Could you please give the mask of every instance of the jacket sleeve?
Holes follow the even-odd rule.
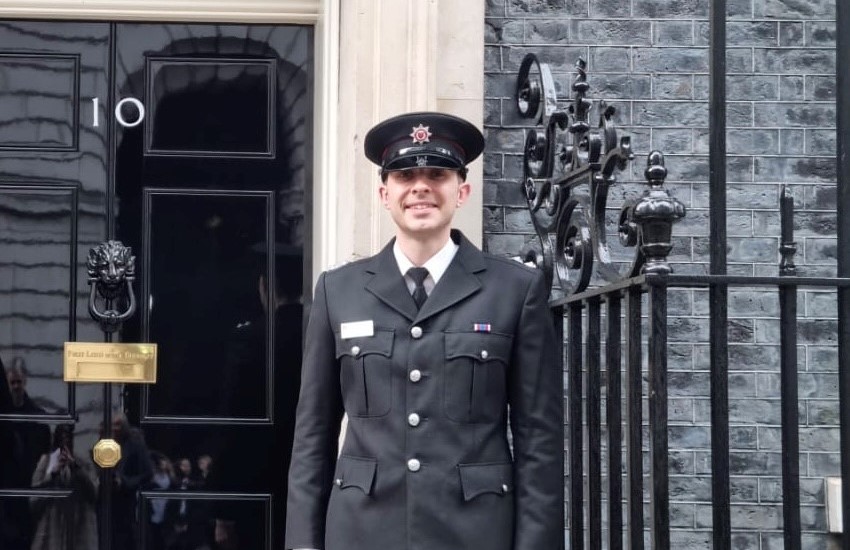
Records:
[[[513,439],[514,463],[515,515],[514,550],[561,549],[564,541],[563,509],[564,504],[563,447],[563,376],[560,363],[557,359],[554,324],[547,302],[547,293],[542,272],[537,271],[527,291],[517,329],[509,382],[510,427]]]
[[[334,474],[343,408],[335,350],[335,336],[329,319],[326,288],[326,274],[322,273],[318,280],[307,329],[302,366],[301,386],[297,408],[292,457],[289,474],[285,548],[313,548],[320,549],[324,547],[326,510]]]

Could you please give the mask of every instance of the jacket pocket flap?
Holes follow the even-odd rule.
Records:
[[[500,334],[469,332],[446,332],[445,337],[445,344],[446,360],[461,357],[467,357],[476,359],[480,361],[488,361],[497,360],[508,364],[511,350],[512,337]]]
[[[345,489],[349,487],[356,487],[360,489],[367,495],[371,494],[376,472],[377,462],[375,459],[354,457],[343,455],[339,457],[337,467],[337,474],[335,478],[335,484],[341,489]]]
[[[513,476],[512,463],[485,463],[483,464],[462,464],[458,465],[462,490],[465,501],[469,501],[484,493],[494,493],[500,495],[507,494],[513,490]]]
[[[387,357],[391,357],[392,353],[394,338],[394,331],[385,329],[375,329],[373,336],[353,338],[342,340],[338,332],[335,336],[336,338],[336,358],[338,359],[345,355],[356,357],[372,354],[378,354]]]

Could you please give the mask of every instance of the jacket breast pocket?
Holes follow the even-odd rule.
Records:
[[[391,409],[391,369],[394,334],[392,330],[375,329],[373,336],[343,340],[336,334],[336,354],[340,367],[340,381],[345,410],[351,417],[373,417],[386,415]]]
[[[447,417],[454,421],[468,423],[480,423],[498,420],[505,411],[506,403],[506,380],[512,341],[510,336],[492,333],[462,332],[446,332],[445,336],[444,391],[444,406]]]

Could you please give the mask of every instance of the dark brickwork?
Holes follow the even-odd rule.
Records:
[[[525,54],[532,51],[552,67],[560,98],[567,96],[576,59],[587,59],[592,99],[603,98],[617,107],[616,123],[631,136],[636,159],[612,206],[618,209],[623,197],[638,191],[647,152],[656,147],[665,153],[670,174],[667,187],[689,208],[686,219],[674,228],[675,248],[671,258],[678,273],[706,273],[708,268],[708,88],[709,0],[488,0],[486,17],[485,124],[487,138],[484,190],[485,247],[493,254],[514,255],[536,239],[520,192],[521,162],[525,122],[516,116],[513,98],[516,72]],[[835,0],[728,0],[728,198],[729,272],[748,275],[777,274],[779,225],[778,200],[782,184],[790,185],[796,201],[797,261],[801,275],[836,275],[835,107]],[[735,289],[729,295],[731,477],[733,548],[764,550],[782,548],[781,466],[778,299],[774,291]],[[711,548],[711,526],[708,292],[675,289],[670,295],[669,382],[671,526],[674,549]],[[837,548],[837,540],[826,534],[824,477],[839,475],[838,396],[835,294],[801,290],[799,298],[799,392],[801,499],[805,549]]]

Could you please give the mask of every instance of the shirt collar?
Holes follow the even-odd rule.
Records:
[[[435,284],[437,283],[448,268],[459,248],[459,246],[450,237],[444,246],[428,260],[423,265],[428,271]],[[402,251],[396,239],[393,245],[393,253],[399,268],[402,275],[405,275],[410,268],[415,266],[406,256]]]

